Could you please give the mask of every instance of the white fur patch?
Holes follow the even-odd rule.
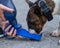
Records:
[[[59,36],[59,34],[58,30],[59,29],[55,30],[52,32],[52,36]]]
[[[58,29],[54,30],[52,34],[52,36],[60,36],[60,23],[59,21],[59,25]]]

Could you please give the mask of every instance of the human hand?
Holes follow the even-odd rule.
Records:
[[[14,27],[11,28],[12,25],[10,25],[5,29],[5,32],[8,36],[15,37],[16,36],[16,29],[14,29]],[[10,30],[11,29],[11,30]],[[10,31],[9,30],[10,30]]]
[[[0,5],[0,17],[3,21],[7,21],[6,20],[4,17],[4,11],[7,11],[12,13],[14,10],[5,6],[1,4]]]
[[[6,35],[11,36],[11,37],[15,37],[16,36],[16,29],[14,29],[14,27],[12,27],[12,25],[10,25],[7,28],[5,28],[7,24],[9,24],[9,21],[3,21],[0,19],[0,24],[2,28],[4,30]],[[12,27],[12,28],[11,27]],[[11,29],[11,30],[10,29]],[[10,31],[9,31],[10,30]]]

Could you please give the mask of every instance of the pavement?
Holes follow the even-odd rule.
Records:
[[[42,31],[43,32],[43,36],[41,41],[33,41],[26,39],[21,39],[15,38],[17,39],[10,40],[3,38],[0,39],[0,48],[60,48],[60,45],[58,45],[58,41],[60,38],[60,37],[53,37],[49,36],[49,32],[50,33],[54,30],[58,28],[59,23],[60,19],[60,15],[56,14],[58,15],[54,15],[54,19],[53,20],[49,22],[47,21]],[[26,29],[27,31],[28,29],[26,21],[26,18],[29,8],[25,1],[26,0],[13,0],[14,3],[17,9],[17,19],[18,23],[22,24],[22,27]],[[30,0],[34,2],[36,0]]]

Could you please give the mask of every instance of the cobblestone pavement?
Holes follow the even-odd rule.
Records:
[[[59,39],[60,39],[60,37],[53,37],[49,36],[49,33],[58,28],[59,23],[60,19],[60,16],[59,15],[55,15],[53,20],[49,22],[46,23],[44,27],[42,33],[43,31],[43,36],[41,41],[31,41],[27,39],[20,39],[8,40],[4,38],[1,38],[0,41],[0,48],[60,48],[60,45],[57,44]],[[18,23],[22,24],[22,27],[26,29],[27,30],[28,30],[27,27],[26,19],[27,13],[29,8],[25,1],[26,0],[13,0],[17,9],[17,17]],[[34,2],[36,0],[31,0]]]

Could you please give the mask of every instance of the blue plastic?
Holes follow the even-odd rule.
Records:
[[[17,12],[15,7],[12,1],[13,0],[0,0],[0,3],[6,6],[15,10],[13,13],[11,13],[6,11],[5,10],[4,15],[7,21],[8,19],[9,23],[10,24],[5,27],[5,30],[7,26],[12,25],[12,27],[13,27],[17,30],[16,34],[19,36],[23,36],[23,37],[32,39],[37,40],[41,40],[42,34],[38,35],[39,34],[32,34],[30,33],[26,30],[21,27],[22,26],[18,24],[16,18],[16,14]]]
[[[41,40],[42,34],[39,35],[35,34],[31,34],[26,30],[22,28],[17,30],[17,35],[18,35],[29,38],[35,40]]]

